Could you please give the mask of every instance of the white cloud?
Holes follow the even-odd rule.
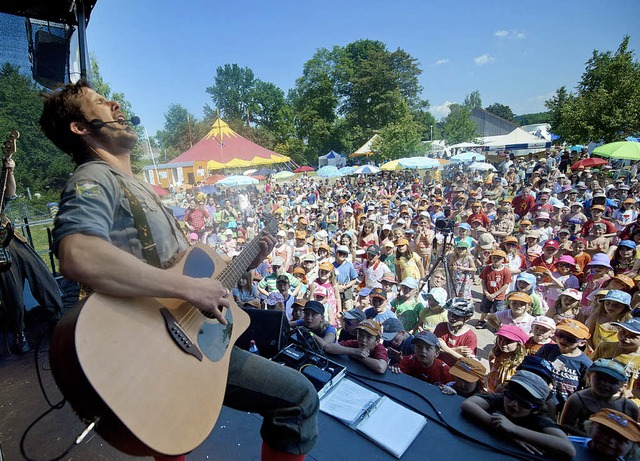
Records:
[[[514,40],[518,40],[523,39],[526,37],[525,33],[522,31],[510,30],[512,31],[504,30],[499,30],[495,32],[494,31],[494,36],[500,39]]]
[[[442,65],[449,63],[450,60],[448,58],[444,58],[438,60],[429,67],[434,67]]]
[[[478,56],[473,59],[475,64],[479,66],[487,64],[493,61],[495,61],[495,58],[491,56],[487,53],[484,54],[479,56]]]
[[[438,120],[447,116],[450,112],[449,106],[455,103],[450,101],[445,101],[444,103],[438,106],[436,106],[430,107],[429,111]]]

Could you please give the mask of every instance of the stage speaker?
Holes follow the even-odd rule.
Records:
[[[272,358],[286,346],[289,334],[289,324],[285,312],[248,308],[242,308],[249,316],[251,320],[250,326],[239,338],[236,343],[237,346],[245,350],[249,350],[250,341],[255,340],[260,355],[267,358]]]
[[[44,30],[37,30],[35,33],[35,41],[33,55],[33,79],[48,89],[53,89],[67,82],[67,75],[66,70],[68,63],[68,53],[69,43],[64,37],[60,37]]]

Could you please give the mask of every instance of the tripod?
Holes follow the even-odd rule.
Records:
[[[430,270],[426,276],[421,279],[421,285],[418,291],[419,293],[425,285],[429,281],[433,274],[441,264],[444,266],[444,271],[446,283],[446,287],[448,298],[453,297],[455,294],[453,287],[452,277],[450,271],[448,256],[446,253],[446,245],[452,241],[453,241],[453,231],[444,230],[444,236],[441,253],[433,263]],[[437,255],[437,242],[435,238],[432,247]]]

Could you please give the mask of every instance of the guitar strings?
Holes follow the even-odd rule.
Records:
[[[244,271],[243,267],[254,258],[258,253],[261,238],[265,231],[262,231],[245,249],[242,253],[235,258],[229,265],[224,268],[216,278],[227,289],[232,291],[233,287],[228,286],[231,281],[236,280],[239,275]],[[185,314],[176,323],[183,329],[188,329],[198,323],[202,320],[201,315],[205,315],[196,307],[191,305]]]

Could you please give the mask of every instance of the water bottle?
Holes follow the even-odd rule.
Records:
[[[259,355],[259,351],[257,346],[255,340],[251,340],[250,342],[249,351],[251,353]]]

